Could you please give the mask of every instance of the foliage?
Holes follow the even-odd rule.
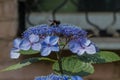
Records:
[[[19,69],[29,65],[33,63],[38,62],[42,60],[51,61],[51,62],[55,62],[57,61],[49,58],[37,57],[32,58],[26,59],[16,64],[10,66],[2,70],[3,71],[7,71]]]
[[[36,51],[31,49],[29,50],[25,51],[27,50],[20,50],[19,53],[25,55],[38,54],[39,52],[40,51]]]
[[[101,52],[97,52],[97,53],[92,55],[86,54],[85,54],[81,56],[77,56],[80,60],[84,62],[96,64],[94,63],[104,63],[116,61],[120,60],[120,58],[116,53],[108,51],[99,51]]]
[[[69,56],[71,57],[66,57],[62,59],[62,63],[63,73],[69,75],[74,75],[85,76],[90,74],[94,72],[94,69],[92,65],[90,64],[92,63],[86,63],[77,58],[73,56]],[[53,70],[58,73],[60,73],[59,65],[58,62],[55,62],[53,66]]]

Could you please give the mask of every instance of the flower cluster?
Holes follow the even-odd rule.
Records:
[[[33,80],[84,80],[79,76],[73,76],[61,75],[51,74],[47,76],[43,76],[37,77]]]
[[[77,55],[81,55],[85,53],[90,54],[95,54],[97,50],[95,44],[88,39],[87,36],[87,32],[76,26],[67,24],[53,25],[49,26],[45,24],[41,24],[43,25],[40,25],[28,28],[23,34],[23,37],[21,38],[16,38],[13,43],[13,47],[10,54],[11,54],[11,58],[15,59],[19,57],[20,56],[20,52],[18,51],[22,50],[26,50],[26,51],[31,49],[37,51],[39,51],[42,57],[43,56],[48,56],[52,51],[57,52],[59,52],[61,50],[60,47],[61,45],[60,44],[62,43],[63,39],[65,39],[64,44],[64,46],[68,46],[68,49],[73,52],[71,53],[76,53]]]

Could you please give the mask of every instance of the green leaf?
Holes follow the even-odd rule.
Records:
[[[61,46],[64,46],[65,44],[65,42],[59,42],[60,47]]]
[[[108,51],[101,51],[97,53],[92,55],[88,54],[85,54],[77,57],[81,60],[81,61],[89,63],[105,63],[110,62],[119,61],[120,59],[120,58],[116,53]]]
[[[32,58],[26,59],[16,64],[10,66],[0,71],[7,71],[19,69],[29,65],[36,62],[43,60],[52,61],[50,62],[55,62],[57,61],[49,58],[47,58],[41,57],[43,58],[36,57],[34,58]]]
[[[24,55],[27,55],[36,54],[40,53],[40,51],[36,51],[31,49],[29,50],[21,50],[18,52]]]
[[[23,64],[19,63],[13,65],[8,67],[9,68],[6,68],[0,71],[7,71],[19,69],[23,67],[31,64],[30,62],[27,62]]]
[[[78,58],[72,56],[70,57],[66,57],[62,59],[62,65],[63,73],[67,75],[74,75],[85,76],[93,73],[94,72],[94,68],[93,67],[90,63],[86,63],[79,60]],[[60,71],[58,62],[55,62],[53,65],[53,70],[58,73],[60,73]]]

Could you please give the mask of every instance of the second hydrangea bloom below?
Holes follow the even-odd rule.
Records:
[[[47,76],[43,76],[37,77],[33,80],[84,80],[79,76],[73,76],[61,75],[51,74]]]

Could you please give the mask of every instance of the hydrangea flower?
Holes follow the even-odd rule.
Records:
[[[95,54],[97,52],[96,47],[91,41],[87,39],[83,39],[83,43],[81,40],[81,42],[73,41],[69,42],[69,49],[74,53],[78,53],[76,54],[81,55],[85,53],[90,54]]]
[[[41,42],[38,40],[40,40],[38,35],[31,34],[28,39],[23,39],[20,44],[20,49],[23,50],[29,50],[31,48],[34,50],[40,51],[41,47]]]
[[[21,42],[21,39],[20,38],[16,38],[13,42],[13,46],[14,45],[12,49],[11,50],[10,54],[10,58],[15,59],[19,58],[20,55],[19,50],[20,52],[20,47],[19,46]]]
[[[58,43],[59,37],[55,36],[47,36],[44,40],[42,44],[41,55],[44,56],[48,56],[51,52],[52,51],[59,51],[59,48]]]
[[[79,76],[72,76],[62,75],[58,75],[51,73],[53,74],[51,74],[47,76],[43,76],[37,77],[33,80],[84,80]]]
[[[60,47],[58,44],[58,43],[59,38],[62,42],[61,38],[62,40],[62,38],[66,38],[70,41],[67,42],[67,41],[64,43],[68,43],[68,47],[69,47],[68,49],[74,53],[78,53],[76,54],[81,55],[85,53],[91,54],[95,54],[97,50],[96,51],[96,46],[89,40],[87,38],[87,32],[76,26],[67,24],[54,25],[49,26],[45,24],[41,24],[43,25],[40,25],[33,27],[28,28],[23,34],[23,39],[20,41],[18,49],[23,50],[28,50],[30,49],[40,51],[42,57],[43,56],[47,56],[53,51],[58,52]],[[16,49],[17,48],[13,48],[11,52],[11,54],[14,54],[14,53]],[[15,54],[16,55],[18,56],[18,54]]]

